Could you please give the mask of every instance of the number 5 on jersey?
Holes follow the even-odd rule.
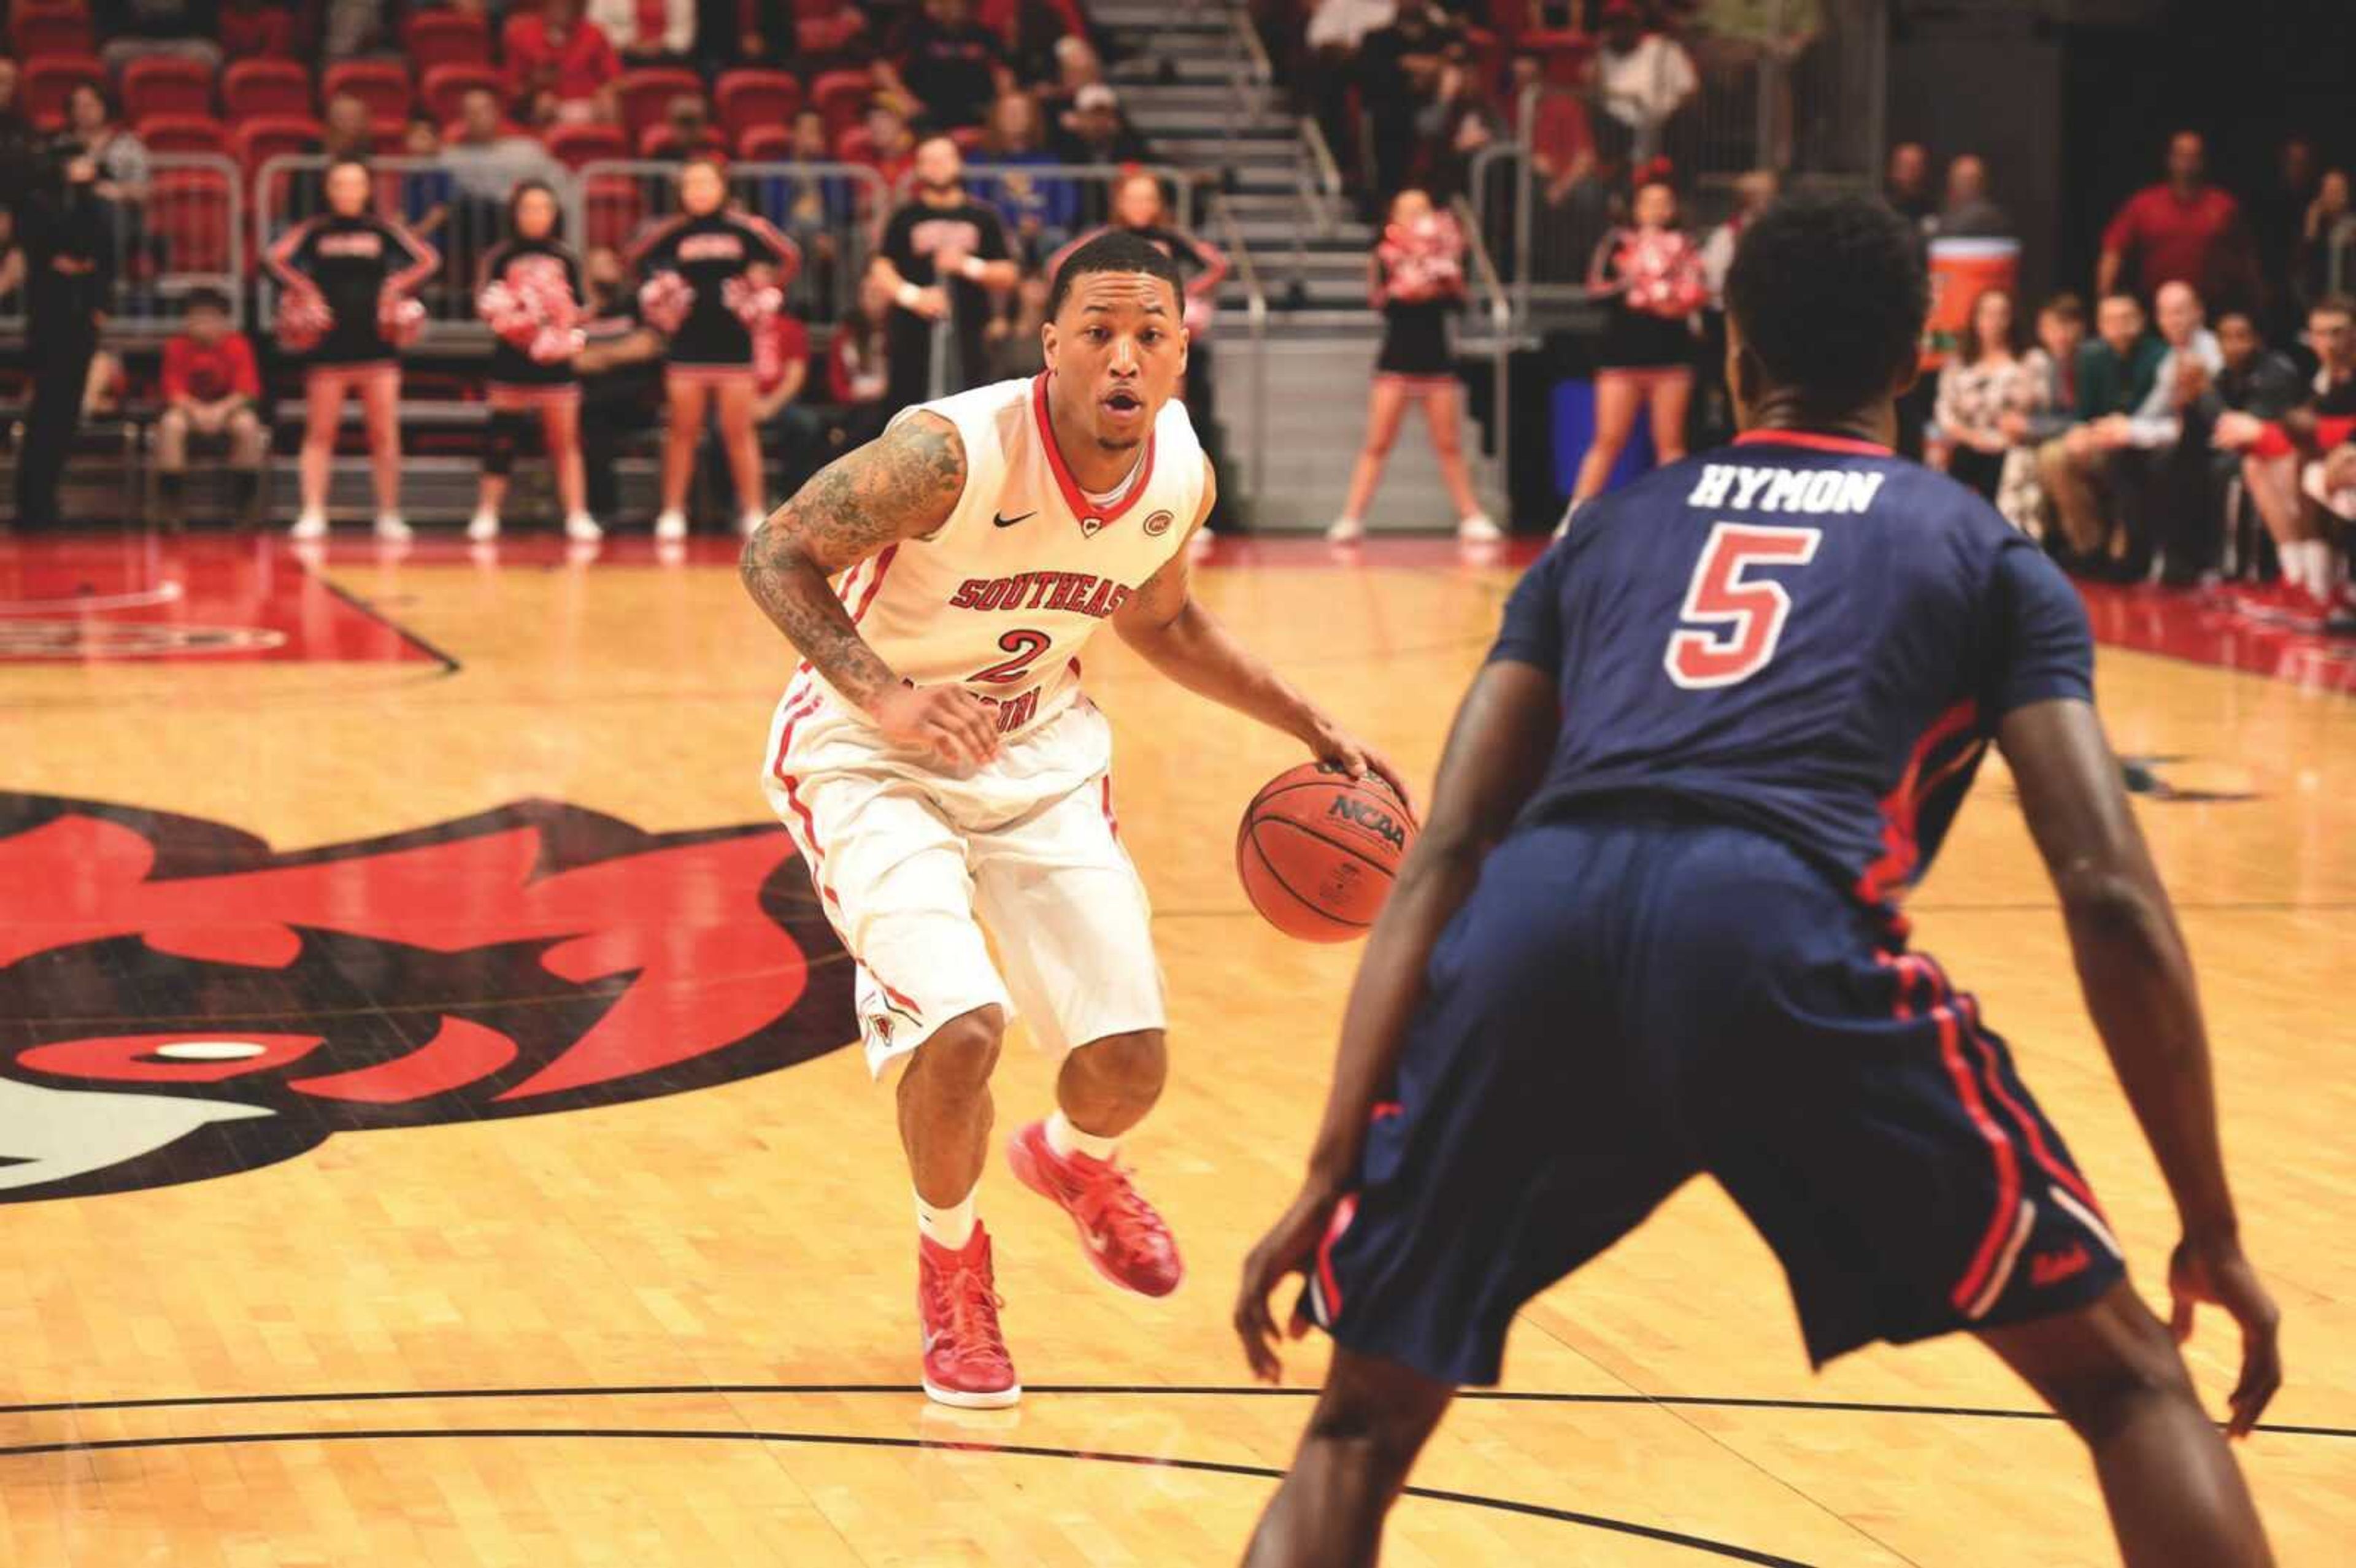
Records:
[[[1782,583],[1772,580],[1745,581],[1743,573],[1750,567],[1804,565],[1813,559],[1823,535],[1820,528],[1771,527],[1721,522],[1714,526],[1695,569],[1679,618],[1684,623],[1699,623],[1708,630],[1684,625],[1671,635],[1664,656],[1667,673],[1677,686],[1693,690],[1735,685],[1754,676],[1772,660],[1791,609],[1791,597]]]

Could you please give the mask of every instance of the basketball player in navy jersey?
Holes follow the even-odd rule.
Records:
[[[1989,743],[2001,747],[2059,896],[2088,1006],[2182,1216],[2169,1280],[2179,1340],[2202,1302],[2224,1307],[2244,1336],[2227,1431],[2248,1434],[2280,1382],[2276,1310],[2243,1253],[2217,1136],[2208,1048],[2187,954],[2092,704],[2090,631],[2076,596],[2034,545],[1963,486],[1892,456],[1895,397],[1908,386],[1927,294],[1913,237],[1879,205],[1854,198],[1789,200],[1746,230],[1730,279],[1729,368],[1743,436],[1591,504],[1523,581],[1447,742],[1429,818],[1369,942],[1344,1019],[1335,1081],[1303,1191],[1247,1261],[1235,1322],[1256,1373],[1278,1375],[1268,1296],[1289,1272],[1308,1275],[1291,1328],[1317,1321],[1337,1343],[1322,1399],[1247,1562],[1326,1567],[1373,1561],[1386,1512],[1458,1384],[1496,1382],[1510,1320],[1523,1303],[1613,1244],[1687,1179],[1708,1172],[1733,1197],[1783,1264],[1811,1359],[1967,1329],[2010,1364],[2088,1443],[2126,1561],[2224,1568],[2270,1561],[2250,1496],[2163,1326],[2132,1290],[2103,1208],[1969,995],[1908,942],[1895,900],[1927,868]]]

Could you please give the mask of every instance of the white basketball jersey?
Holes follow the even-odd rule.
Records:
[[[1051,433],[1044,374],[1004,381],[920,406],[955,424],[963,444],[968,477],[951,517],[932,534],[894,544],[844,573],[838,589],[862,636],[898,674],[920,685],[961,684],[999,707],[1001,734],[1027,730],[1066,708],[1078,691],[1080,650],[1108,617],[1175,554],[1202,507],[1205,486],[1205,458],[1183,404],[1173,399],[1160,411],[1129,486],[1103,505],[1092,504],[1074,481]]]

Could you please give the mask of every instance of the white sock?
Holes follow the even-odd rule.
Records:
[[[2308,539],[2303,545],[2308,560],[2307,569],[2310,591],[2319,598],[2329,598],[2333,588],[2334,564],[2331,545],[2325,539]]]
[[[1045,1136],[1051,1149],[1060,1157],[1067,1158],[1076,1152],[1099,1161],[1109,1161],[1118,1151],[1119,1137],[1103,1137],[1089,1134],[1076,1127],[1059,1108],[1045,1122]]]
[[[952,1251],[961,1251],[970,1240],[977,1224],[976,1192],[970,1189],[964,1199],[952,1206],[937,1207],[928,1204],[919,1193],[916,1200],[920,1233],[936,1244]]]

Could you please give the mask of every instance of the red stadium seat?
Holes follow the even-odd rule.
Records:
[[[159,171],[152,180],[146,203],[146,220],[150,231],[164,242],[164,270],[168,272],[228,272],[230,269],[231,230],[235,219],[230,179],[222,171],[196,168],[177,168]]]
[[[381,157],[401,155],[404,153],[408,128],[406,122],[379,120],[371,125],[371,145],[376,155]]]
[[[230,134],[234,155],[249,175],[258,171],[262,165],[276,155],[310,152],[321,139],[324,128],[319,122],[307,116],[266,115],[238,121]]]
[[[663,158],[682,159],[691,155],[715,155],[724,159],[728,155],[728,145],[716,128],[708,128],[702,137],[691,147],[682,144],[676,130],[667,123],[657,123],[647,128],[639,140],[639,156],[650,159]]]
[[[737,156],[744,162],[792,162],[792,131],[789,125],[764,124],[750,127],[740,137],[737,144]]]
[[[175,114],[151,114],[134,123],[134,133],[151,153],[225,155],[230,151],[229,128],[209,115]]]
[[[234,123],[262,117],[309,117],[313,109],[312,80],[308,69],[298,61],[273,59],[240,60],[227,67],[220,81],[224,116]]]
[[[789,126],[802,106],[803,93],[799,80],[787,72],[764,69],[736,69],[720,75],[712,95],[717,117],[732,142],[740,142],[747,131],[765,125]]]
[[[28,60],[22,68],[17,101],[27,119],[37,128],[53,131],[63,124],[66,102],[73,88],[86,82],[102,83],[106,77],[102,62],[90,55],[59,55]]]
[[[952,128],[947,134],[963,155],[973,159],[982,150],[986,136],[984,128],[977,126],[961,126]]]
[[[866,71],[847,69],[823,72],[811,83],[810,102],[821,115],[830,143],[861,119],[873,92],[873,80]]]
[[[133,59],[123,69],[121,85],[124,118],[134,124],[155,116],[210,116],[213,111],[215,72],[202,61],[182,57],[153,56]]]
[[[591,177],[584,186],[585,245],[625,249],[646,219],[646,200],[637,178],[625,175],[608,175]]]
[[[630,155],[628,140],[619,127],[605,124],[581,123],[552,126],[545,134],[545,144],[551,155],[574,171],[592,161],[626,159]]]
[[[464,95],[480,87],[504,99],[504,83],[499,72],[487,65],[455,63],[437,64],[423,72],[419,94],[429,114],[440,123],[457,120]]]
[[[838,162],[873,164],[875,156],[873,135],[864,124],[853,124],[832,141],[833,155]]]
[[[623,126],[634,143],[642,137],[648,127],[661,121],[670,99],[680,94],[703,95],[703,80],[693,71],[677,67],[648,67],[626,70],[617,81]]]
[[[91,20],[86,12],[76,9],[20,11],[13,17],[9,29],[15,53],[28,63],[44,57],[88,55],[95,46]]]
[[[330,66],[322,80],[320,91],[321,105],[346,92],[361,100],[375,122],[405,123],[412,108],[412,91],[409,74],[401,64],[379,60],[352,60]]]
[[[492,39],[487,25],[480,17],[449,9],[412,10],[402,27],[403,48],[414,69],[422,73],[439,64],[492,64]]]

